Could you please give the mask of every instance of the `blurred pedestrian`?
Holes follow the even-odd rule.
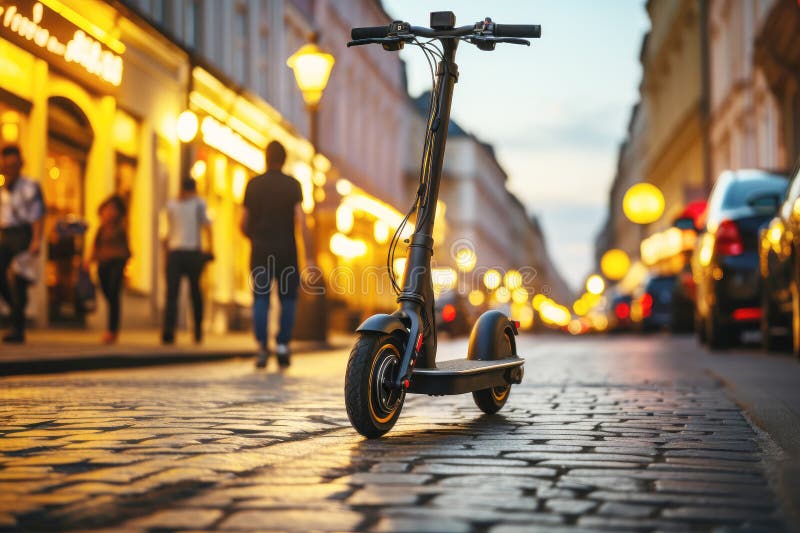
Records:
[[[33,278],[30,273],[37,260],[41,248],[42,222],[45,210],[41,189],[37,183],[20,175],[23,163],[21,149],[14,144],[3,148],[0,152],[0,173],[4,178],[0,184],[0,295],[7,303],[10,308],[11,330],[2,340],[7,343],[23,343],[25,339],[25,315],[28,299],[28,288]],[[11,275],[10,268],[14,262],[15,272]]]
[[[241,230],[251,241],[251,281],[254,296],[253,311],[253,327],[258,346],[256,366],[262,368],[266,365],[269,354],[268,347],[268,315],[273,281],[277,286],[281,309],[276,350],[279,365],[283,368],[290,364],[289,344],[294,324],[300,276],[297,258],[297,245],[295,237],[295,224],[302,228],[302,243],[307,259],[307,266],[313,266],[311,243],[304,213],[301,207],[303,196],[299,181],[281,172],[286,159],[286,151],[278,141],[271,141],[266,150],[267,172],[254,178],[249,182],[245,191]]]
[[[174,344],[174,335],[177,317],[178,299],[181,280],[185,277],[189,280],[194,323],[194,339],[196,343],[202,342],[203,304],[200,286],[200,279],[205,263],[214,255],[211,250],[204,253],[202,247],[202,230],[207,231],[207,242],[213,247],[212,228],[205,201],[197,195],[195,179],[188,177],[183,180],[178,198],[167,203],[164,214],[164,233],[163,244],[167,251],[166,276],[167,280],[166,291],[166,304],[162,335],[163,344]]]
[[[116,342],[118,336],[121,313],[121,295],[124,278],[124,272],[127,261],[131,256],[128,240],[126,224],[127,207],[124,201],[119,195],[112,195],[101,204],[98,210],[100,225],[97,231],[91,256],[88,262],[96,262],[101,290],[108,303],[108,316],[107,329],[100,341],[106,344],[112,344]]]

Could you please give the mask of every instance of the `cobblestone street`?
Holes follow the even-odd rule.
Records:
[[[711,530],[721,527],[769,530],[791,529],[766,475],[775,446],[767,434],[754,429],[728,389],[710,371],[690,339],[651,336],[646,338],[573,339],[521,337],[520,350],[527,358],[525,379],[498,417],[481,416],[469,395],[443,398],[409,397],[397,427],[381,440],[365,441],[350,428],[343,407],[342,388],[346,351],[298,355],[288,372],[258,372],[247,360],[163,367],[7,378],[0,381],[0,527],[9,530],[84,530],[435,531],[507,533],[542,530]],[[457,354],[464,342],[442,342],[441,352]],[[758,354],[735,354],[730,361]]]

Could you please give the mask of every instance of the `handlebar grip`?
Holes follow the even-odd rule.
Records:
[[[494,31],[494,35],[498,37],[538,38],[541,37],[541,25],[527,25],[505,24],[495,24]]]
[[[351,33],[351,38],[354,40],[377,38],[382,38],[387,37],[389,30],[389,26],[381,26],[379,27],[364,27],[352,28]]]

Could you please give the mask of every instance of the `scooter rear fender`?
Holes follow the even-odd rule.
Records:
[[[496,347],[503,335],[508,335],[511,345],[512,355],[517,356],[515,335],[517,329],[504,313],[496,310],[490,310],[482,314],[475,323],[470,336],[467,358],[473,360],[494,360],[499,358],[496,352]]]

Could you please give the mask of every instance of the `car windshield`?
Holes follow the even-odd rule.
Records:
[[[670,276],[666,277],[660,277],[654,278],[649,281],[646,288],[650,291],[658,291],[667,289],[671,289],[675,283],[675,277]]]
[[[786,178],[775,176],[764,176],[763,178],[755,179],[737,180],[732,182],[728,188],[725,194],[722,205],[722,209],[730,209],[744,206],[755,197],[760,195],[769,196],[777,196],[780,200],[785,193],[788,183]]]

